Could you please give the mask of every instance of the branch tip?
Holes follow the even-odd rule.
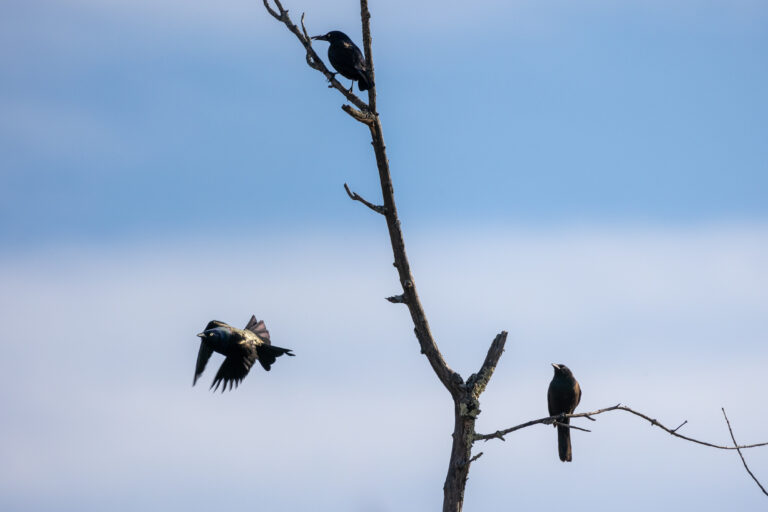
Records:
[[[469,464],[470,464],[480,458],[483,454],[483,452],[479,452],[479,453],[472,457],[470,459],[468,463]]]
[[[303,11],[301,17],[300,23],[301,22],[302,31],[304,35],[306,42],[307,46],[311,46],[311,37],[309,36],[304,23],[305,15]]]
[[[386,215],[386,211],[385,207],[378,205],[372,203],[366,200],[358,194],[356,192],[352,192],[349,187],[345,182],[344,187],[349,197],[354,201],[360,202],[372,210],[382,215]]]

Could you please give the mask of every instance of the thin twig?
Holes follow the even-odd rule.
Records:
[[[479,452],[479,453],[470,458],[470,459],[468,462],[468,464],[470,464],[480,458],[483,454],[483,452]]]
[[[355,192],[352,192],[346,183],[344,183],[344,187],[348,195],[352,200],[360,202],[365,205],[372,210],[382,215],[386,215],[386,210],[383,206],[374,204],[366,200]]]
[[[402,294],[388,297],[385,299],[391,303],[405,303],[406,301],[406,297]]]
[[[311,38],[308,34],[307,30],[306,29],[304,21],[305,17],[305,13],[303,11],[301,17],[300,21],[302,29],[302,32],[306,40],[310,40]]]
[[[530,421],[525,423],[489,434],[475,434],[474,439],[479,440],[501,439],[506,435],[512,432],[538,424],[551,424],[565,417],[570,418],[578,418],[598,415],[607,412],[618,410],[625,411],[642,418],[649,422],[652,426],[656,426],[674,436],[688,441],[718,449],[728,450],[753,448],[763,446],[768,446],[768,442],[759,443],[748,445],[734,446],[734,447],[719,445],[695,439],[678,433],[674,430],[667,427],[660,423],[655,419],[621,404],[591,412],[552,416]]]
[[[686,419],[685,421],[679,425],[679,426],[672,430],[673,433],[676,432],[688,422]]]
[[[725,408],[721,408],[727,424],[732,441],[733,439],[734,446],[738,453],[746,470],[751,477],[759,487],[764,494],[768,497],[768,493],[766,490],[752,472],[748,466],[742,453],[741,452],[741,448],[736,441],[728,418],[724,409]]]
[[[554,420],[553,425],[582,431],[591,433],[592,431],[587,429],[576,426],[569,423],[562,423]]]

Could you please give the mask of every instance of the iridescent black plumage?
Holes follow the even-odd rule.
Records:
[[[563,414],[572,414],[580,401],[581,395],[581,391],[580,386],[567,366],[553,363],[554,373],[553,379],[550,383],[547,394],[549,415],[552,416]],[[558,438],[558,447],[559,457],[561,461],[572,461],[572,454],[570,438],[570,428],[567,427],[557,426]],[[566,418],[560,423],[569,424],[571,418]]]
[[[208,360],[214,351],[226,356],[213,381],[211,388],[215,390],[223,383],[222,391],[236,387],[247,375],[257,359],[264,369],[269,371],[276,358],[284,354],[294,356],[290,349],[272,346],[269,333],[263,321],[258,321],[254,315],[244,329],[238,329],[216,320],[210,321],[203,332],[197,335],[201,340],[193,382],[193,386],[204,370]]]
[[[312,39],[326,41],[330,43],[328,51],[328,57],[332,66],[342,75],[350,80],[357,81],[360,91],[364,91],[370,89],[373,85],[373,78],[361,51],[347,35],[339,31],[331,31],[324,35],[311,37]]]

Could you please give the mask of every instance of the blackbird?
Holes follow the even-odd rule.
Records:
[[[326,34],[312,37],[312,39],[330,42],[328,57],[332,66],[343,76],[353,81],[349,91],[351,92],[356,80],[360,91],[364,91],[369,89],[374,85],[370,70],[360,50],[347,35],[339,31],[331,31]]]
[[[552,363],[554,370],[554,376],[549,386],[547,396],[548,404],[548,408],[550,416],[554,416],[562,414],[572,414],[580,401],[581,395],[581,390],[579,384],[568,367],[562,364],[556,364]],[[559,457],[561,461],[572,461],[572,454],[570,438],[570,428],[567,427],[557,426],[558,440],[558,447]],[[560,423],[569,424],[571,418],[564,418]]]
[[[249,372],[254,363],[257,359],[265,370],[269,371],[276,358],[283,355],[294,356],[291,350],[271,345],[270,337],[263,320],[259,321],[253,315],[244,329],[234,328],[223,322],[215,320],[210,321],[202,333],[197,334],[201,339],[193,382],[193,387],[204,370],[207,362],[214,351],[226,356],[210,387],[215,391],[223,383],[222,390],[236,388]]]

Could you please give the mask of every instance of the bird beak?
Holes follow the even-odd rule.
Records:
[[[327,37],[324,35],[318,35],[320,36],[315,36],[311,37],[311,39],[316,40],[327,41]]]
[[[560,365],[553,363],[550,364],[554,367],[555,370],[559,370],[560,369]]]
[[[198,337],[204,338],[206,336],[205,332],[203,332],[196,335]]]

